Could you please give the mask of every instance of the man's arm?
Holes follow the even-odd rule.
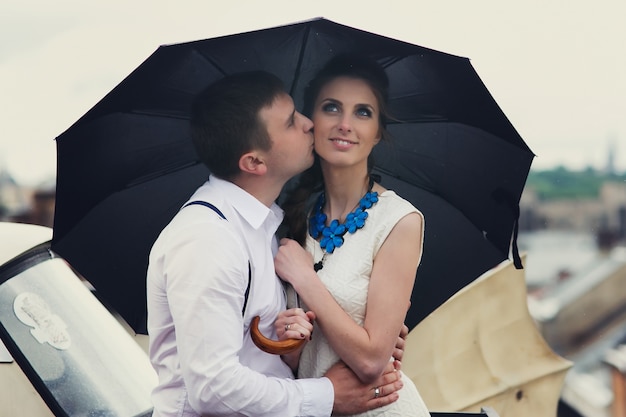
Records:
[[[377,379],[373,385],[367,384],[363,384],[354,373],[341,361],[331,367],[327,372],[325,376],[331,380],[334,388],[334,396],[333,415],[349,415],[361,413],[393,403],[399,398],[398,390],[402,388],[403,384],[400,378],[400,373],[396,371],[391,361],[385,369],[383,374]]]

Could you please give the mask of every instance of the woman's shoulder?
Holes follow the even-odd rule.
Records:
[[[397,207],[405,210],[419,212],[419,210],[410,202],[399,195],[395,191],[388,189],[386,189],[379,194],[379,200],[384,206],[389,207]]]
[[[416,236],[423,236],[424,220],[424,216],[415,206],[392,190],[385,190],[380,192],[378,201],[371,214],[372,219],[367,220],[372,222],[372,229],[377,230],[377,235],[381,238],[380,242],[384,242],[393,230],[402,231],[401,234],[413,234]]]

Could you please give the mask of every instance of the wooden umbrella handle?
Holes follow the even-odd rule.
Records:
[[[260,316],[255,316],[251,322],[251,337],[256,346],[267,353],[281,355],[290,353],[301,347],[305,341],[304,339],[288,339],[280,341],[276,341],[266,337],[261,333],[258,327],[260,320]]]

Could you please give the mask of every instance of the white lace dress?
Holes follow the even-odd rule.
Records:
[[[366,309],[367,294],[373,261],[375,255],[394,226],[401,218],[412,212],[420,212],[390,189],[379,195],[379,201],[368,210],[369,214],[364,227],[353,234],[347,234],[343,245],[327,256],[323,268],[317,273],[339,304],[359,325],[363,325]],[[321,377],[339,358],[318,328],[313,332],[314,336],[304,349],[299,364],[298,377]],[[400,392],[400,399],[392,404],[360,415],[365,416],[378,416],[429,417],[430,415],[413,382],[403,374],[404,385]],[[306,248],[314,257],[314,262],[318,262],[323,254],[318,242],[307,235]]]

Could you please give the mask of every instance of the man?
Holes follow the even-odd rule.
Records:
[[[267,354],[254,345],[249,336],[251,317],[261,316],[261,333],[275,337],[273,323],[277,313],[285,308],[284,289],[274,271],[273,258],[277,245],[274,234],[282,220],[282,212],[274,203],[285,183],[292,177],[309,167],[313,161],[312,122],[296,111],[292,100],[276,77],[263,71],[229,76],[212,85],[197,98],[192,111],[191,132],[199,156],[212,173],[208,181],[197,190],[189,202],[209,202],[212,207],[195,204],[184,207],[161,233],[151,251],[147,278],[149,349],[151,361],[159,376],[159,383],[153,393],[154,416],[242,415],[261,416],[321,416],[362,412],[395,401],[401,384],[391,366],[374,386],[364,386],[346,366],[339,364],[329,370],[325,378],[295,380],[288,366],[276,355]]]

